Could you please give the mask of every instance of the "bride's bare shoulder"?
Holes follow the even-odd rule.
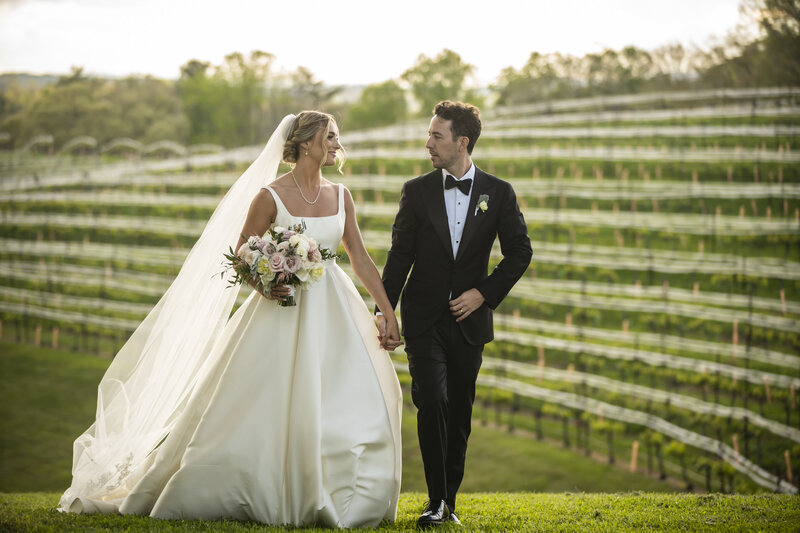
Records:
[[[270,181],[269,187],[276,191],[279,191],[290,187],[294,187],[294,183],[291,178],[290,174],[286,173],[278,177],[271,182]]]
[[[266,187],[262,187],[256,194],[251,203],[251,209],[255,209],[262,212],[274,212],[277,208],[275,200],[272,194],[268,191]]]
[[[332,181],[324,177],[321,179],[321,183],[324,187],[329,188],[337,188],[338,190],[339,183],[335,182]]]

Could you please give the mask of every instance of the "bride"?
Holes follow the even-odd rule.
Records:
[[[138,514],[161,518],[228,518],[276,524],[319,524],[342,527],[371,526],[396,516],[401,471],[400,425],[401,391],[387,351],[400,344],[398,326],[376,268],[367,253],[356,220],[354,203],[347,188],[322,178],[321,168],[343,162],[337,127],[331,115],[311,110],[285,117],[257,159],[233,185],[215,211],[170,288],[116,356],[99,386],[96,422],[74,442],[73,483],[60,499],[60,510],[68,512]],[[229,319],[236,294],[218,274],[223,254],[234,243],[237,250],[247,236],[264,234],[272,222],[285,227],[303,222],[321,247],[336,249],[341,240],[350,258],[352,268],[388,320],[379,337],[371,315],[349,277],[330,259],[321,280],[296,295],[296,307],[280,307],[275,300],[288,297],[286,286],[265,293],[254,291]],[[281,158],[292,165],[292,171],[274,180]]]

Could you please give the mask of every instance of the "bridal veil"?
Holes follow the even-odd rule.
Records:
[[[223,253],[236,244],[247,215],[249,205],[258,190],[274,179],[282,158],[283,145],[296,118],[289,114],[281,122],[258,157],[233,185],[220,202],[170,287],[116,355],[99,385],[96,422],[74,442],[72,484],[60,500],[60,509],[81,512],[103,511],[103,502],[113,500],[115,493],[122,493],[134,483],[149,456],[168,435],[183,409],[232,310],[237,294],[220,275]]]

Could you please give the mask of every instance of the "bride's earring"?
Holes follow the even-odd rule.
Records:
[[[308,148],[306,148],[306,155],[308,155]]]

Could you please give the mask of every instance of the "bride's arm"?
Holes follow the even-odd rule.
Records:
[[[391,345],[391,349],[401,344],[398,326],[394,311],[388,298],[377,268],[366,249],[357,221],[354,202],[349,190],[345,187],[345,200],[346,221],[342,241],[349,257],[353,271],[372,297],[378,308],[387,320],[387,336],[394,341]]]
[[[250,205],[247,216],[235,249],[238,253],[239,248],[245,243],[248,237],[253,236],[262,237],[275,219],[277,215],[277,208],[274,200],[271,194],[265,189],[261,189],[256,195]],[[269,299],[274,299],[288,294],[288,289],[285,287],[275,288],[268,294],[258,289],[254,281],[248,280],[248,284],[259,292],[263,296]]]
[[[275,219],[277,212],[277,208],[274,200],[269,192],[265,189],[261,189],[255,196],[250,205],[247,216],[238,241],[235,250],[238,250],[246,241],[248,237],[253,236],[262,237]]]

